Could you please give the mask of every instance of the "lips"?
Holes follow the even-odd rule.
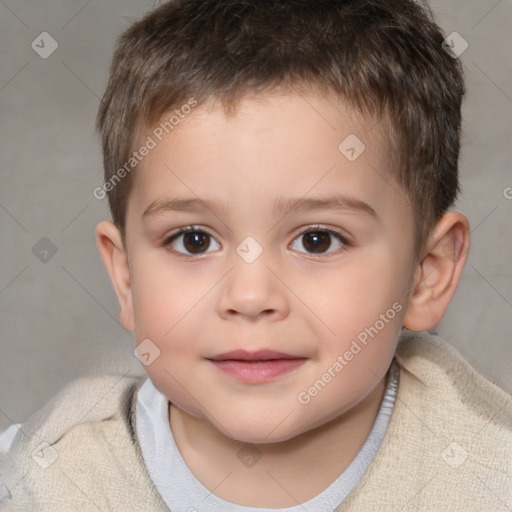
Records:
[[[234,360],[239,361],[270,361],[280,359],[303,359],[303,358],[289,354],[268,350],[261,350],[253,352],[249,352],[244,350],[236,350],[234,351],[224,353],[211,358],[209,359],[216,361]]]
[[[224,353],[209,359],[217,369],[221,370],[225,374],[241,382],[255,384],[268,382],[286,374],[301,366],[308,359],[289,354],[270,350],[262,350],[254,352],[250,352],[243,350],[238,350]]]

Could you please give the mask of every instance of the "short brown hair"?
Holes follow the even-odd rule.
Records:
[[[106,183],[129,158],[139,129],[153,125],[172,109],[186,103],[193,97],[199,104],[210,98],[219,99],[227,110],[231,110],[244,95],[279,88],[303,88],[332,93],[363,114],[384,121],[390,144],[390,155],[395,163],[397,181],[413,207],[416,225],[416,251],[417,255],[439,218],[453,205],[459,191],[458,173],[461,121],[461,104],[465,90],[461,63],[443,48],[444,36],[428,7],[413,0],[176,0],[165,3],[126,30],[119,39],[112,61],[108,85],[99,109],[97,125],[101,135]],[[109,202],[114,222],[124,235],[126,209],[131,180],[129,174],[108,192]]]

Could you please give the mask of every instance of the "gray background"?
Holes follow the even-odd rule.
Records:
[[[95,246],[94,231],[96,223],[109,216],[105,202],[94,198],[91,191],[101,183],[102,169],[99,144],[94,129],[96,111],[106,83],[108,66],[116,36],[134,20],[159,2],[127,0],[59,0],[31,2],[24,0],[0,0],[0,227],[2,238],[0,253],[0,431],[12,422],[21,422],[73,378],[92,373],[131,370],[142,374],[141,364],[133,357],[133,337],[119,324],[117,300]],[[458,32],[470,45],[461,57],[466,71],[468,94],[464,108],[465,131],[461,161],[462,196],[456,209],[466,214],[472,224],[472,249],[457,294],[437,332],[454,345],[481,373],[512,393],[511,361],[512,323],[512,199],[505,198],[506,187],[512,187],[512,59],[512,4],[510,0],[437,0],[431,4],[445,33]],[[45,30],[58,42],[58,48],[47,60],[40,57],[30,45]],[[47,262],[39,261],[32,248],[45,236],[58,250]]]

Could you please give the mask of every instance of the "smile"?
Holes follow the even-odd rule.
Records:
[[[237,360],[233,359],[219,360],[210,360],[217,368],[226,374],[240,381],[250,383],[262,383],[270,381],[295,369],[304,363],[308,359],[304,358],[295,358],[291,359],[253,360]]]

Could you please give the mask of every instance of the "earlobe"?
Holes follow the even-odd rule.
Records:
[[[130,331],[134,331],[134,319],[132,294],[130,277],[127,254],[125,249],[120,231],[112,222],[104,221],[97,225],[96,230],[96,238],[99,251],[112,281],[121,308],[120,318],[124,327]]]
[[[427,246],[426,254],[418,264],[406,314],[403,323],[404,327],[414,331],[426,331],[434,328],[441,320],[455,292],[468,255],[470,243],[470,230],[469,223],[466,217],[459,213],[446,213],[439,221],[429,239]]]

